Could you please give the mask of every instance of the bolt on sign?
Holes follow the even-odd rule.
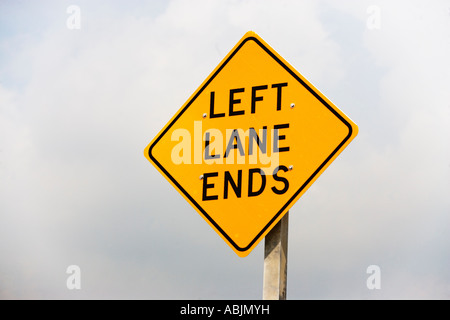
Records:
[[[357,134],[358,128],[352,121],[254,32],[247,32],[146,148],[144,152],[146,157],[198,212],[240,257],[246,256],[284,215]]]

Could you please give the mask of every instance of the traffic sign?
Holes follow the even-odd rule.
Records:
[[[144,153],[147,158],[230,246],[241,257],[246,256],[284,215],[357,134],[357,126],[262,39],[255,32],[247,32],[146,148]]]

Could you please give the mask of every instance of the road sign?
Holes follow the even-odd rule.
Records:
[[[146,157],[233,249],[240,256],[246,256],[283,216],[357,134],[357,126],[264,41],[255,32],[248,32],[235,46],[147,147],[144,152]]]

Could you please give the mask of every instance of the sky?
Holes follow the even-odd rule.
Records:
[[[289,211],[289,227],[287,299],[450,299],[450,58],[450,2],[442,0],[424,1],[333,1],[213,0],[131,1],[8,1],[0,1],[0,299],[262,299],[264,247],[263,240],[246,258],[239,258],[217,234],[145,158],[142,151],[246,32],[252,29],[359,126],[359,134]],[[379,266],[379,288],[368,288],[368,266]],[[80,289],[70,289],[68,267],[78,265]]]

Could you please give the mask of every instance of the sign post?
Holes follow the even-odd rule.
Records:
[[[263,290],[263,300],[286,300],[287,292],[287,274],[288,240],[288,220],[289,212],[284,215],[284,216],[265,237],[264,259]]]

